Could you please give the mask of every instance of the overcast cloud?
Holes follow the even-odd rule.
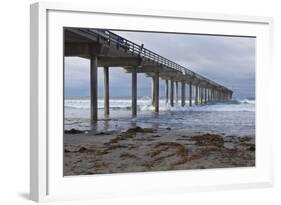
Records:
[[[183,66],[233,90],[236,97],[242,98],[255,96],[255,38],[239,37],[213,36],[202,35],[180,34],[152,33],[138,32],[113,31],[116,33],[136,43],[141,44],[143,43],[145,48],[149,49]],[[66,58],[65,63],[65,92],[67,96],[89,96],[89,60],[78,58]],[[124,72],[123,68],[110,68],[110,88],[111,96],[130,96],[130,86],[131,76]],[[149,96],[151,92],[151,80],[143,75],[139,75],[138,82],[138,96]],[[99,96],[103,95],[103,74],[101,69],[99,69]],[[160,96],[164,96],[164,82],[160,81]]]

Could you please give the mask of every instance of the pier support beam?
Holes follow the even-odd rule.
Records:
[[[207,88],[204,88],[204,104],[207,104]]]
[[[198,85],[196,85],[195,88],[195,105],[198,105]]]
[[[200,103],[202,106],[203,102],[203,87],[199,87],[200,95]]]
[[[190,80],[189,85],[189,105],[191,108],[192,104],[192,83]]]
[[[106,67],[104,67],[104,116],[107,117],[109,116],[109,69],[106,65]]]
[[[137,116],[137,72],[135,67],[132,71],[132,116],[135,117]]]
[[[185,90],[186,86],[184,80],[182,83],[182,87],[181,92],[182,90],[181,97],[181,106],[184,107],[185,105],[185,96],[186,90],[185,92],[186,88]]]
[[[166,102],[167,105],[169,98],[169,89],[168,80],[165,80],[165,88]]]
[[[154,82],[155,80],[154,86],[155,84],[154,88],[155,90],[154,89],[155,96],[154,94],[154,99],[155,103],[154,101],[155,112],[158,113],[159,111],[159,73],[157,73],[159,72],[155,73]]]
[[[155,85],[156,87],[155,82],[156,84],[155,80],[155,76],[153,76],[152,79],[152,92],[151,90],[152,96],[151,97],[152,101],[152,105],[155,106],[155,89],[156,91]]]
[[[178,105],[178,81],[176,81],[176,102]]]
[[[170,83],[170,104],[173,108],[174,104],[174,82],[171,78]]]
[[[98,93],[98,84],[97,71],[97,67],[98,63],[97,60],[97,56],[91,56],[90,61],[90,93],[91,97],[90,97],[91,115],[91,121],[92,123],[97,121],[98,115],[98,105],[97,101]]]

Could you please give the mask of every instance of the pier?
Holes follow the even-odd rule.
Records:
[[[205,105],[213,101],[226,101],[232,98],[233,91],[201,75],[194,72],[189,69],[178,64],[152,51],[145,48],[143,44],[139,45],[108,30],[77,28],[64,28],[64,57],[78,57],[90,59],[90,89],[91,121],[94,122],[98,120],[98,108],[97,104],[98,96],[98,88],[97,67],[104,67],[104,114],[107,118],[110,114],[110,93],[109,89],[110,75],[110,68],[117,67],[123,67],[126,72],[130,74],[132,78],[131,85],[131,112],[133,117],[137,117],[137,79],[138,73],[144,73],[147,77],[151,78],[152,84],[151,98],[155,113],[159,113],[159,80],[165,80],[165,95],[166,103],[173,107],[175,102],[181,101],[180,105],[183,106]],[[179,99],[179,87],[181,87],[181,99]]]

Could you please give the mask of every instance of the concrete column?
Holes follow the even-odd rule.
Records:
[[[202,106],[203,102],[203,87],[199,87],[200,91],[199,89],[200,93],[200,103]]]
[[[201,90],[199,85],[198,87],[198,106],[200,104],[201,96],[201,91],[200,93]]]
[[[158,72],[156,73],[155,74],[154,82],[155,80],[155,87],[154,85],[155,91],[154,90],[155,95],[154,97],[155,99],[154,98],[155,104],[154,103],[155,111],[156,112],[158,113],[159,111],[159,74]]]
[[[189,105],[191,108],[192,104],[192,83],[190,80],[189,85]]]
[[[176,81],[176,102],[178,105],[178,81]]]
[[[186,87],[185,82],[182,82],[182,87],[181,92],[182,90],[181,97],[181,106],[184,107],[185,105],[185,93],[186,93],[185,89]]]
[[[195,88],[195,105],[198,105],[198,85],[196,85]]]
[[[137,116],[137,74],[136,69],[135,67],[132,71],[132,116],[135,117]]]
[[[165,87],[166,101],[166,105],[168,103],[169,97],[169,89],[168,80],[165,80]]]
[[[170,80],[170,104],[173,108],[174,104],[174,81],[172,80]]]
[[[207,104],[207,88],[204,88],[204,104]]]
[[[152,79],[152,87],[151,85],[152,90],[151,93],[152,93],[151,97],[152,101],[152,105],[155,106],[155,76],[153,76]]]
[[[109,115],[109,69],[108,67],[104,67],[104,113],[105,117],[108,117]]]
[[[97,65],[98,65],[97,60],[97,56],[91,56],[90,61],[90,97],[91,115],[91,122],[96,122],[98,117],[98,104],[97,100],[98,96],[98,81],[97,74],[98,76]]]

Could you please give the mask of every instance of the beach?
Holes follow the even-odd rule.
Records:
[[[219,168],[240,167],[248,167],[255,166],[255,140],[254,136],[246,136],[242,137],[232,136],[223,136],[215,134],[205,133],[199,133],[187,134],[188,130],[172,130],[171,128],[161,129],[157,129],[136,127],[131,128],[124,132],[119,132],[81,133],[76,130],[70,130],[65,134],[64,153],[64,176],[77,175],[99,174],[114,173],[138,172],[153,171],[178,170]]]
[[[220,168],[251,167],[255,166],[255,102],[248,100],[225,102],[219,102],[208,105],[193,107],[167,107],[164,102],[160,102],[160,115],[155,115],[151,110],[149,98],[140,102],[138,118],[128,117],[130,112],[130,104],[128,100],[120,99],[116,100],[119,107],[112,106],[110,118],[102,118],[93,126],[84,114],[89,112],[86,99],[72,99],[66,104],[65,117],[64,152],[64,176],[119,173],[157,171],[203,169]],[[102,117],[102,102],[100,102],[100,114]]]

